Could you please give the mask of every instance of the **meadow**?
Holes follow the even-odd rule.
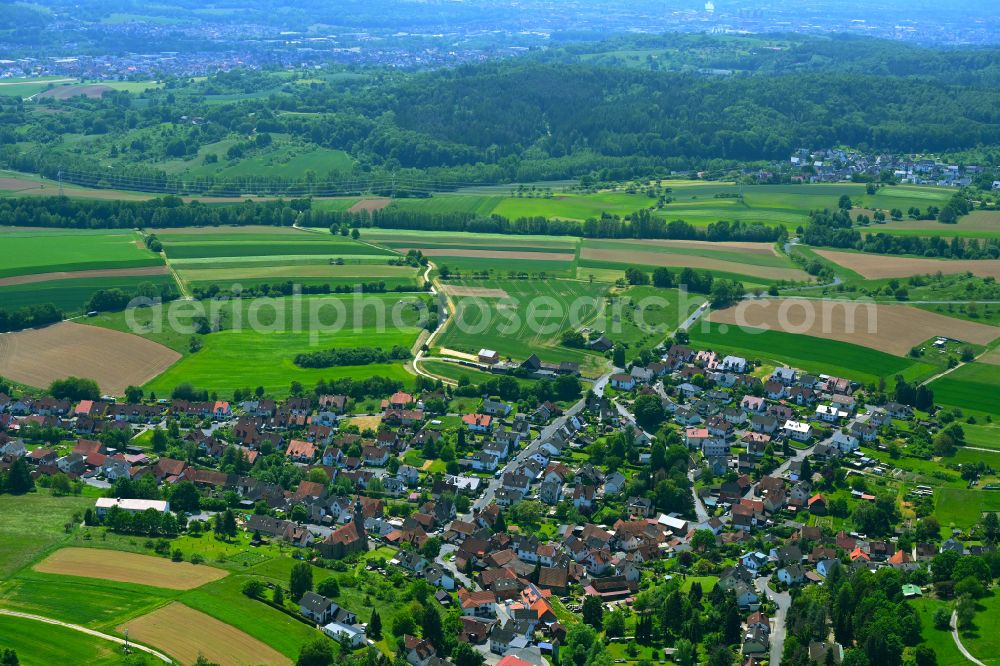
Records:
[[[151,275],[149,276],[134,276],[54,280],[11,286],[0,286],[0,301],[5,307],[16,308],[39,303],[51,303],[69,315],[82,313],[90,297],[98,290],[117,289],[134,295],[138,286],[144,283],[150,283],[156,286],[176,284],[170,275]]]
[[[867,230],[871,233],[882,233],[894,235],[927,236],[941,235],[948,237],[985,238],[994,238],[1000,235],[1000,211],[992,210],[976,210],[960,218],[957,224],[949,225],[942,224],[934,220],[914,220],[908,219],[897,221],[888,220],[885,224],[873,225]]]
[[[648,286],[633,286],[621,291],[612,292],[608,300],[604,318],[591,325],[592,335],[604,332],[611,340],[626,346],[626,362],[636,357],[640,350],[655,347],[677,328],[703,301],[695,295],[683,295],[678,289],[665,289]]]
[[[1000,373],[997,366],[979,363],[971,363],[961,366],[950,373],[933,381],[930,385],[937,403],[945,406],[961,408],[966,413],[970,412],[989,415],[995,418],[1000,417]]]
[[[934,650],[938,666],[967,666],[969,663],[957,648],[950,631],[936,629],[933,620],[933,616],[936,609],[943,606],[947,608],[947,602],[926,598],[919,598],[909,601],[910,605],[917,610],[921,623],[921,635],[924,642]]]
[[[0,615],[0,647],[13,649],[17,654],[21,666],[50,666],[54,664],[88,664],[88,666],[120,666],[122,662],[122,654],[119,647],[114,643],[67,628],[40,623],[32,620]]]
[[[689,332],[692,342],[723,354],[734,354],[756,359],[790,365],[809,372],[831,374],[866,383],[877,383],[882,377],[890,382],[897,373],[910,380],[927,377],[934,372],[936,366],[872,350],[857,345],[802,335],[758,329],[743,329],[726,325],[701,322],[692,327]]]
[[[0,255],[0,278],[41,273],[105,269],[133,268],[162,265],[162,259],[142,246],[138,234],[130,231],[79,232],[75,230],[52,231],[19,230],[3,234],[4,251]]]
[[[505,298],[468,296],[452,298],[456,313],[448,321],[447,326],[437,341],[440,346],[471,354],[484,347],[496,350],[503,356],[509,356],[520,361],[535,353],[544,361],[555,362],[568,361],[580,363],[583,371],[593,372],[606,364],[603,358],[588,351],[564,347],[559,344],[559,335],[575,322],[577,326],[590,325],[597,319],[607,286],[602,284],[560,280],[464,280],[448,282],[448,286],[456,286],[474,290],[479,289],[504,290]]]
[[[393,256],[391,252],[366,243],[327,233],[311,233],[286,227],[274,227],[272,231],[263,229],[253,232],[243,231],[234,233],[220,232],[210,232],[165,234],[160,237],[168,259],[187,259],[229,257],[257,257],[311,255],[322,255],[332,258],[362,256]]]
[[[165,372],[148,383],[145,388],[167,396],[176,386],[185,382],[226,395],[238,388],[262,386],[274,395],[287,395],[291,381],[298,381],[309,388],[319,380],[346,377],[358,379],[375,375],[399,380],[409,385],[413,380],[401,363],[310,369],[300,368],[293,363],[298,353],[333,347],[377,346],[387,350],[396,345],[411,347],[419,335],[418,314],[413,305],[399,304],[401,296],[389,294],[366,294],[362,296],[351,295],[207,302],[206,307],[217,307],[215,319],[221,322],[223,330],[201,336],[202,349],[190,352],[191,331],[177,331],[167,324],[167,312],[150,309],[100,315],[87,320],[88,324],[136,333],[180,352],[184,356]],[[182,327],[189,326],[194,312],[189,309],[187,315],[177,318]],[[394,326],[391,315],[394,307],[398,308],[401,327]],[[128,327],[128,316],[135,316],[139,326],[134,332]],[[315,327],[309,323],[311,310],[319,313]],[[379,310],[385,313],[385,326],[379,324]]]
[[[963,488],[942,487],[935,490],[935,515],[938,519],[944,532],[953,525],[962,529],[968,529],[979,522],[984,511],[1000,511],[1000,492],[996,491],[971,490]]]
[[[66,525],[71,524],[75,513],[82,514],[85,509],[93,505],[93,500],[82,497],[53,497],[43,491],[26,496],[0,495],[0,565],[0,579],[5,578],[34,562],[55,546],[67,538]]]

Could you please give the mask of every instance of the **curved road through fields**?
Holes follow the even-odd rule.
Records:
[[[15,617],[63,627],[122,645],[126,643],[124,639],[81,626],[60,621],[42,616],[3,609],[0,609],[0,615]],[[174,664],[173,659],[158,651],[130,641],[130,648],[144,652],[153,656],[168,664]]]
[[[953,611],[950,620],[950,625],[953,639],[957,648],[967,659],[978,666],[986,666],[983,662],[973,656],[964,646],[959,636],[957,626],[957,612]]]

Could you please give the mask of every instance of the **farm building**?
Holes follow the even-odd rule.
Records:
[[[160,500],[128,499],[104,498],[98,498],[95,505],[95,510],[98,517],[103,518],[112,507],[117,506],[120,510],[132,513],[141,513],[149,509],[153,509],[160,513],[167,513],[170,509],[169,502]]]

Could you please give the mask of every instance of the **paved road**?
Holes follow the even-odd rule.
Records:
[[[125,640],[116,636],[106,634],[78,625],[67,623],[42,616],[25,613],[4,609],[0,609],[0,615],[10,616],[44,623],[64,627],[121,645],[125,645]],[[142,651],[155,657],[168,664],[174,664],[173,660],[164,654],[153,649],[131,642],[129,643],[130,649]]]
[[[953,611],[950,619],[950,623],[953,639],[960,652],[970,661],[978,666],[986,666],[983,662],[973,656],[964,646],[959,636],[957,626],[957,612]]]
[[[539,435],[532,440],[525,448],[520,451],[502,468],[500,477],[495,476],[490,480],[481,497],[473,504],[473,508],[481,510],[493,502],[497,490],[502,486],[502,474],[515,469],[539,449],[540,445],[549,439],[567,422],[569,418],[583,410],[586,404],[586,394],[582,399],[565,411],[563,415],[554,420],[540,431]],[[611,375],[615,372],[619,372],[621,368],[611,368],[613,369],[596,380],[590,389],[597,395],[602,396]],[[471,513],[462,519],[471,520]]]
[[[786,633],[786,615],[791,603],[791,598],[788,592],[776,593],[767,584],[769,578],[765,577],[755,578],[755,587],[769,600],[776,604],[777,609],[773,617],[773,624],[770,636],[770,654],[769,665],[774,666],[780,666],[781,659]]]
[[[458,583],[469,589],[475,589],[472,580],[464,573],[458,570],[453,559],[446,559],[446,556],[458,550],[458,547],[453,544],[443,544],[440,552],[435,562],[443,567],[451,573]]]

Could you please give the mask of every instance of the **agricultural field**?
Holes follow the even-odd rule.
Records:
[[[1000,373],[995,365],[979,363],[971,363],[962,366],[946,375],[935,380],[929,386],[934,391],[935,401],[944,406],[961,408],[964,412],[986,414],[995,418],[1000,417]]]
[[[871,349],[898,356],[905,356],[913,348],[934,337],[945,336],[982,346],[986,345],[1000,336],[1000,329],[989,325],[959,320],[905,305],[855,303],[835,300],[766,299],[743,302],[734,307],[712,312],[707,319],[713,322],[729,325],[742,325],[817,337],[865,346]]]
[[[121,276],[122,272],[145,271],[149,269],[115,269],[115,277],[79,278],[35,281],[8,286],[3,286],[6,280],[41,277],[42,276],[19,276],[19,278],[0,278],[0,303],[9,308],[18,308],[29,305],[51,303],[68,315],[80,314],[85,311],[85,305],[93,294],[99,290],[118,289],[134,295],[141,284],[151,284],[158,288],[166,286],[176,289],[174,280],[166,271],[166,267],[152,267],[157,272],[151,275],[143,273],[137,276]]]
[[[598,318],[607,286],[574,281],[556,280],[496,280],[486,281],[462,280],[448,285],[472,289],[489,289],[488,295],[452,297],[455,315],[449,318],[446,328],[437,341],[440,346],[471,354],[484,347],[497,350],[501,355],[523,360],[535,352],[544,361],[555,362],[568,361],[580,363],[584,374],[593,374],[606,363],[602,357],[583,350],[566,348],[559,344],[559,336],[564,330],[592,325]],[[497,290],[502,290],[505,295],[501,296]]]
[[[3,233],[4,252],[0,255],[0,278],[51,273],[62,273],[111,269],[128,269],[163,266],[162,259],[145,248],[137,234],[131,231],[94,231],[78,230],[44,231],[18,229]]]
[[[193,663],[200,655],[222,666],[239,666],[250,663],[265,663],[280,666],[291,665],[292,661],[264,643],[255,639],[232,626],[182,604],[175,602],[151,613],[128,621],[119,627],[120,631],[128,630],[130,637],[143,643],[161,646],[170,655],[185,663]]]
[[[940,235],[948,237],[985,238],[994,238],[1000,235],[1000,211],[992,210],[976,210],[960,218],[957,224],[949,225],[942,224],[934,220],[903,220],[897,221],[887,220],[885,224],[874,225],[868,228],[869,233],[883,233],[895,235],[930,236]]]
[[[191,321],[197,314],[195,304],[178,304],[183,311],[178,316],[181,332],[168,325],[168,311],[151,309],[101,315],[87,320],[91,325],[129,332],[128,316],[134,316],[137,322],[136,334],[183,354],[182,358],[164,373],[146,382],[146,387],[160,395],[167,395],[178,385],[184,383],[229,395],[234,389],[261,386],[276,395],[286,395],[291,381],[298,381],[308,387],[323,379],[346,377],[361,378],[375,375],[389,377],[410,384],[413,378],[400,363],[315,369],[304,369],[295,365],[293,359],[299,353],[334,347],[381,347],[387,350],[396,345],[412,347],[420,334],[418,297],[383,294],[352,295],[203,302],[206,308],[216,308],[210,319],[220,322],[223,330],[198,336],[203,346],[198,351],[190,352]],[[393,311],[398,312],[400,327],[393,325]],[[315,324],[311,324],[312,313],[316,313]]]
[[[890,382],[897,373],[910,380],[928,377],[934,373],[936,367],[930,364],[869,349],[863,346],[809,336],[759,329],[733,327],[726,324],[706,323],[693,326],[689,332],[692,342],[722,354],[734,354],[777,364],[786,364],[809,372],[830,374],[844,377],[865,383],[877,383],[883,378]]]
[[[435,263],[439,269],[446,266],[452,273],[495,273],[498,278],[513,273],[539,274],[566,277],[574,274],[575,258],[579,239],[559,236],[519,236],[449,232],[425,232],[379,229],[365,229],[362,239],[401,252],[411,249],[419,249]]]
[[[332,288],[371,283],[384,283],[386,289],[415,289],[418,285],[419,269],[406,266],[392,266],[388,263],[398,256],[394,251],[374,246],[370,243],[332,235],[325,231],[313,233],[286,227],[246,227],[222,230],[210,228],[168,230],[159,235],[169,261],[182,283],[187,287],[216,285],[227,287],[237,284],[247,287],[266,283],[271,284],[289,281],[305,285],[327,284]]]
[[[78,511],[81,517],[86,508],[93,506],[93,500],[85,497],[54,497],[42,491],[28,496],[0,495],[0,580],[32,564],[47,551],[66,539],[66,525],[73,523],[73,515]]]
[[[70,376],[87,377],[95,380],[103,392],[113,395],[122,395],[127,386],[144,384],[164,371],[180,358],[180,354],[153,341],[129,333],[64,321],[36,330],[27,330],[0,335],[0,375],[30,386],[46,387],[54,380]],[[124,312],[115,315],[125,317]]]
[[[977,260],[943,259],[902,256],[890,256],[868,253],[834,250],[814,249],[817,255],[870,279],[895,278],[938,273],[951,274],[970,272],[978,276],[1000,279],[1000,260]]]
[[[688,267],[700,270],[707,270],[720,277],[738,277],[751,284],[766,284],[778,281],[807,281],[811,278],[787,258],[778,254],[772,245],[764,243],[714,243],[695,241],[644,240],[599,240],[585,239],[582,243],[580,254],[580,267],[623,268],[636,265],[651,267],[667,266],[674,269]]]
[[[94,578],[127,583],[141,583],[169,589],[186,590],[195,588],[225,576],[227,572],[207,566],[197,565],[184,562],[173,562],[163,558],[123,552],[83,548],[64,548],[57,551],[44,560],[35,565],[34,570],[44,573]]]

